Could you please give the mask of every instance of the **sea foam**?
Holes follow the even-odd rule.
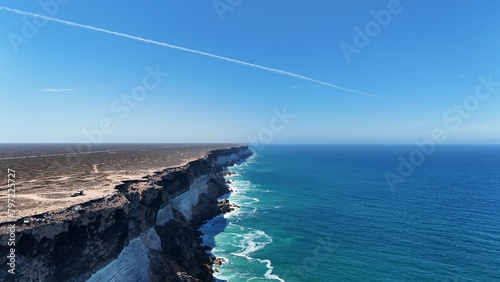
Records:
[[[219,258],[224,258],[225,262],[221,267],[217,267],[219,272],[215,273],[216,281],[239,281],[270,280],[285,281],[277,275],[273,273],[274,268],[270,259],[263,258],[259,258],[258,252],[262,250],[268,245],[272,243],[273,239],[264,231],[245,226],[240,223],[246,218],[255,216],[259,211],[259,205],[263,204],[259,198],[255,197],[256,185],[244,178],[245,170],[248,166],[256,162],[256,157],[252,156],[247,162],[239,164],[229,169],[236,174],[225,177],[231,181],[230,188],[236,191],[229,195],[229,200],[240,207],[234,211],[225,215],[221,215],[209,221],[200,228],[203,233],[203,244],[212,247],[212,253]],[[264,268],[258,265],[266,266]]]

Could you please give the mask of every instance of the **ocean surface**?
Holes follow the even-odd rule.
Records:
[[[215,247],[213,254],[228,261],[218,268],[217,278],[231,282],[246,281],[500,281],[500,146],[443,145],[424,153],[415,145],[272,145],[260,150],[246,162],[229,169],[237,174],[229,177],[234,193],[229,196],[231,201],[241,206],[235,212],[215,218],[201,228],[205,233],[205,243]],[[387,175],[397,176],[399,181],[391,188],[394,178],[387,179]]]

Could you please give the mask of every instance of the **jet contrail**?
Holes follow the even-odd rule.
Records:
[[[373,97],[380,98],[380,96],[339,86],[304,76],[297,74],[256,64],[251,63],[230,58],[209,53],[178,46],[166,43],[144,38],[126,34],[91,26],[68,21],[33,13],[23,11],[6,7],[0,6],[0,10],[6,11],[20,15],[31,16],[63,24],[100,32],[131,39],[153,44],[174,49],[206,56],[243,65],[260,69],[308,81],[334,88],[341,90]]]

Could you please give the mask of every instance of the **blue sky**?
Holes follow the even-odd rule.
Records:
[[[155,1],[122,4],[115,1],[66,1],[46,0],[41,2],[15,1],[0,1],[0,6],[45,15],[68,21],[209,53],[296,74],[327,83],[378,96],[373,97],[274,72],[84,28],[13,13],[0,9],[0,96],[2,103],[0,114],[0,142],[192,142],[246,142],[251,139],[267,143],[411,143],[431,137],[434,129],[443,129],[450,143],[500,143],[500,66],[500,1],[482,1],[480,6],[474,1],[259,1]],[[146,94],[128,104],[122,100],[123,95],[143,93],[145,79],[149,84]],[[284,122],[275,114],[285,110],[294,117]],[[154,80],[149,73],[153,69],[161,74],[160,80]],[[346,56],[345,46],[357,51]],[[480,100],[476,95],[477,87],[482,95]]]

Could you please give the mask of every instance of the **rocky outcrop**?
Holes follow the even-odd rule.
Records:
[[[180,167],[167,169],[134,181],[128,181],[116,187],[116,191],[112,195],[59,211],[21,219],[15,222],[15,275],[8,273],[8,260],[5,255],[0,256],[0,281],[212,281],[212,269],[213,259],[201,244],[199,228],[203,222],[223,212],[231,211],[232,207],[227,200],[216,200],[229,191],[223,177],[223,167],[231,165],[250,156],[252,152],[245,146],[210,151],[206,156]],[[12,223],[1,223],[0,228],[0,254],[7,254],[11,248],[8,244],[10,235],[8,228]]]

